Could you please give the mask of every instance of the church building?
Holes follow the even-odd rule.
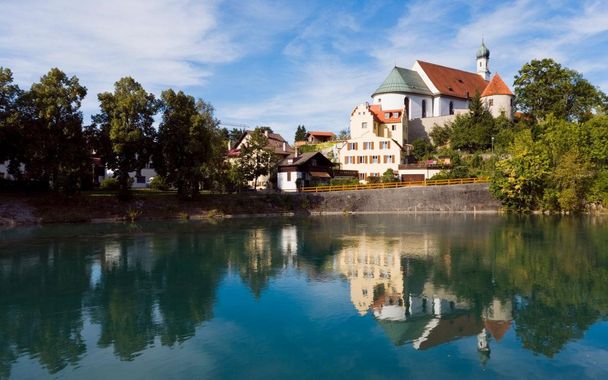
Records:
[[[457,114],[468,113],[470,99],[479,93],[483,103],[495,118],[503,113],[506,118],[512,119],[513,94],[498,74],[490,77],[489,64],[490,52],[483,41],[476,55],[476,72],[470,72],[417,60],[411,69],[395,66],[383,82],[372,94],[372,101],[360,104],[352,110],[350,120],[350,138],[339,151],[339,160],[344,170],[359,170],[360,179],[364,180],[370,176],[380,176],[388,169],[393,169],[394,173],[398,173],[400,164],[404,163],[408,145],[418,138],[429,139],[429,133],[435,125],[442,125],[453,120]],[[426,170],[424,178],[430,177],[435,172]]]

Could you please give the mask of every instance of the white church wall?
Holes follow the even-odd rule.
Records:
[[[493,117],[497,117],[504,113],[507,118],[511,121],[513,114],[511,101],[512,97],[508,95],[493,95],[482,98],[482,100],[487,109],[489,110]],[[492,100],[492,106],[489,105]]]
[[[405,95],[401,94],[390,94],[386,93],[384,94],[378,94],[372,97],[372,103],[374,104],[381,105],[383,109],[388,110],[398,109],[402,109],[404,105],[404,101]]]

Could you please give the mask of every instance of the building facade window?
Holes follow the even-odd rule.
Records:
[[[358,143],[348,143],[347,150],[357,150],[358,148]]]
[[[365,180],[366,176],[365,177],[365,173],[359,173],[359,179],[361,180]]]
[[[287,172],[287,181],[290,182],[291,182],[292,178],[291,180],[291,172]]]
[[[493,99],[489,99],[488,103],[491,108],[493,105]]]
[[[386,112],[384,115],[384,117],[388,119],[389,118],[391,117],[391,113],[390,112]]]
[[[367,127],[367,122],[362,122],[361,127],[363,128],[361,129],[366,129]]]
[[[390,149],[390,142],[388,141],[381,141],[380,144],[380,149]]]
[[[409,120],[409,98],[406,96],[404,99],[404,110],[405,114]]]
[[[391,125],[391,130],[394,131],[396,130],[396,125]]]
[[[450,101],[449,104],[449,114],[452,115],[454,114],[454,105],[453,101]]]
[[[370,156],[370,160],[372,164],[376,164],[381,162],[380,161],[379,156],[375,155],[371,155],[373,156]]]
[[[421,109],[422,107],[422,118],[425,118],[427,114],[426,105],[426,100],[422,100]]]

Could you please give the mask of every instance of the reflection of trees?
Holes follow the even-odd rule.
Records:
[[[226,264],[226,258],[221,244],[225,241],[221,237],[202,236],[198,234],[180,234],[175,238],[174,250],[180,254],[165,254],[157,259],[153,272],[154,283],[157,290],[158,305],[162,316],[162,321],[159,332],[162,344],[172,346],[177,342],[181,343],[194,335],[196,327],[203,322],[212,318],[213,305],[217,286],[223,275]]]
[[[32,358],[36,357],[50,373],[56,373],[69,364],[76,364],[87,348],[81,336],[82,322],[82,296],[88,285],[89,276],[84,255],[77,245],[58,246],[53,244],[48,250],[42,249],[27,258],[15,257],[10,266],[10,271],[0,271],[0,378],[10,375],[10,364],[17,356],[17,352],[26,352]],[[69,256],[61,254],[66,250],[71,251]]]
[[[119,262],[106,267],[98,284],[93,291],[92,304],[92,320],[101,326],[101,333],[98,343],[100,347],[113,346],[116,355],[123,360],[132,360],[136,353],[144,349],[153,342],[156,332],[156,325],[152,314],[154,302],[153,282],[149,273],[142,269],[142,263],[137,262],[132,266],[127,265],[130,248],[124,240],[120,245],[120,255]]]
[[[604,229],[590,226],[588,220],[561,218],[512,217],[497,225],[485,237],[471,233],[466,241],[451,236],[445,239],[441,251],[442,258],[434,263],[433,281],[448,286],[457,296],[468,300],[476,309],[486,307],[492,298],[511,299],[518,295],[522,301],[515,303],[514,318],[516,325],[515,331],[525,347],[535,352],[551,356],[560,351],[567,342],[581,337],[586,329],[600,317],[605,317],[608,310],[608,294],[605,287],[608,282],[608,254]]]

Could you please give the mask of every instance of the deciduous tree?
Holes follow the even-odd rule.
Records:
[[[129,172],[141,170],[150,160],[155,135],[155,131],[153,127],[154,117],[158,110],[160,105],[153,94],[146,92],[144,88],[131,77],[124,77],[115,83],[114,93],[107,92],[97,95],[100,102],[101,113],[94,117],[101,140],[105,142],[98,145],[112,149],[104,152],[106,162],[110,168],[115,170],[119,183],[119,197],[124,198],[129,197]]]

